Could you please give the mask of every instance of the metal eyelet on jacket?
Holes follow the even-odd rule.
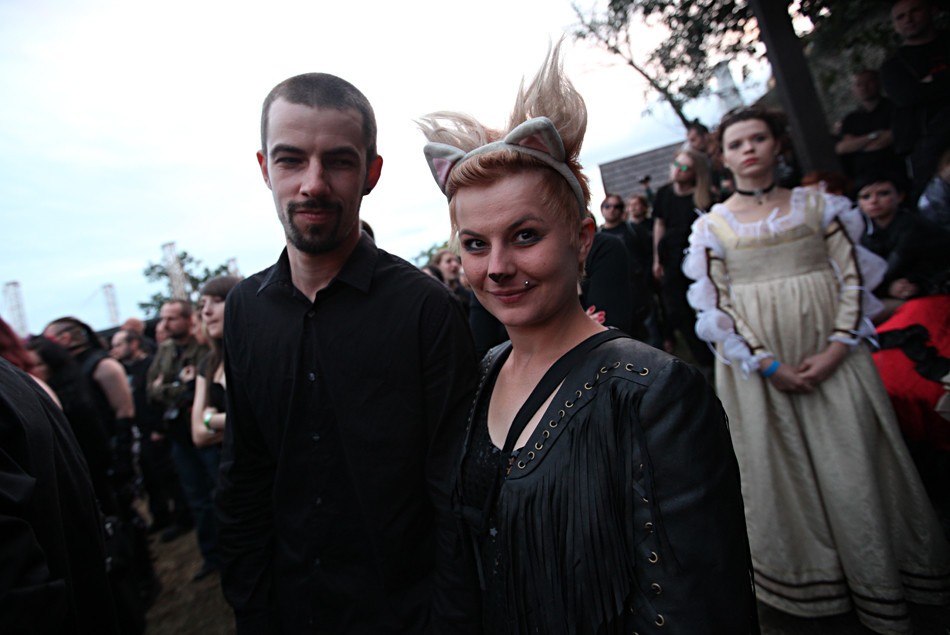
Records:
[[[665,620],[661,614],[657,614],[657,618],[654,622],[657,626],[661,627],[665,624]]]
[[[648,561],[652,564],[653,564],[657,563],[659,558],[657,553],[652,551],[651,552],[651,553],[649,557],[648,556]]]
[[[654,589],[655,593],[657,596],[661,595],[662,591],[662,590],[661,586],[657,583],[652,583],[650,588]]]

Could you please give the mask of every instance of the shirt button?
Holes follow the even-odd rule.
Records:
[[[315,373],[311,372],[308,374],[308,378],[311,382],[315,381],[315,377],[316,377]]]
[[[320,440],[320,435],[318,434],[313,434],[312,436],[312,440],[315,442],[319,442]]]
[[[322,498],[318,497],[314,502],[314,506],[318,508],[321,504],[322,506]]]
[[[314,310],[310,309],[306,314],[307,317],[309,318],[313,318],[315,314]]]
[[[321,561],[319,557],[318,557],[314,559],[314,566],[319,566],[321,565]]]

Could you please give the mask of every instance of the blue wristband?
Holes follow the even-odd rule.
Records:
[[[777,371],[781,364],[776,360],[774,359],[770,366],[766,369],[758,372],[763,378],[767,378],[773,375]]]

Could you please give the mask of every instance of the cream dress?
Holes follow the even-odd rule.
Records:
[[[823,616],[855,610],[863,623],[879,633],[910,633],[907,601],[936,604],[950,603],[950,550],[902,439],[888,397],[869,353],[860,340],[874,331],[865,316],[875,313],[874,297],[865,291],[879,283],[887,263],[856,244],[865,224],[846,198],[796,188],[792,193],[790,213],[754,223],[739,223],[727,207],[718,205],[694,223],[683,271],[696,282],[690,287],[689,300],[698,312],[697,334],[717,347],[716,387],[731,422],[731,432],[740,467],[758,599],[783,611],[802,616]],[[831,338],[852,345],[848,356],[829,378],[808,395],[780,392],[755,372],[761,359],[772,354],[782,363],[795,365],[825,348]]]

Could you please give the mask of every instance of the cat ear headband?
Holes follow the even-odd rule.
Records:
[[[447,144],[434,142],[427,143],[424,148],[424,153],[431,172],[441,190],[446,194],[446,184],[453,169],[474,156],[504,149],[509,149],[534,157],[554,169],[568,182],[576,197],[582,214],[587,212],[583,191],[578,180],[565,162],[566,157],[563,143],[557,130],[552,121],[546,117],[537,117],[520,124],[502,140],[484,145],[466,153],[460,149]]]

